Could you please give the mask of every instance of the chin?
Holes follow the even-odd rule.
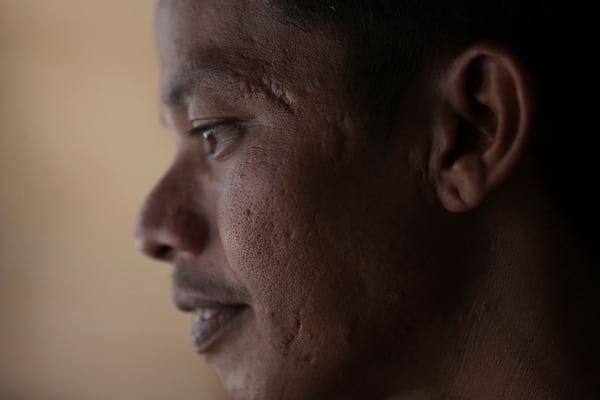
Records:
[[[318,399],[325,398],[317,394],[323,382],[319,382],[319,378],[327,375],[320,366],[293,362],[293,356],[281,354],[267,350],[262,356],[256,357],[253,356],[261,351],[254,353],[255,348],[247,350],[252,353],[252,358],[247,354],[231,358],[208,359],[217,370],[230,400],[277,400],[281,399],[290,400]]]

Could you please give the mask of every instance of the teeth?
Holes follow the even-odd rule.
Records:
[[[194,316],[194,321],[196,322],[205,321],[211,318],[216,314],[216,310],[215,309],[207,308],[199,308],[195,311]]]

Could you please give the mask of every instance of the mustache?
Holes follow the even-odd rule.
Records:
[[[177,265],[174,269],[172,275],[173,284],[175,289],[179,289],[196,293],[200,296],[225,302],[239,302],[247,298],[245,290],[230,282],[226,282],[221,278],[214,277],[202,271],[182,265]]]

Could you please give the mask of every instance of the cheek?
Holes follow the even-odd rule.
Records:
[[[286,294],[297,291],[303,286],[302,282],[315,273],[308,267],[315,249],[311,242],[314,234],[311,222],[315,206],[301,196],[305,188],[289,170],[288,166],[263,163],[259,165],[241,165],[233,171],[226,189],[222,197],[220,217],[221,238],[232,268],[236,269],[244,283],[254,292],[256,306],[267,307],[270,303],[283,307],[292,302]]]
[[[229,174],[219,200],[219,227],[222,242],[230,267],[250,293],[258,324],[276,352],[292,355],[295,360],[313,362],[321,345],[325,325],[330,325],[329,331],[335,330],[340,314],[334,310],[339,304],[334,294],[338,292],[331,284],[337,280],[338,272],[331,266],[338,266],[337,250],[325,244],[336,241],[334,237],[320,226],[321,201],[314,188],[320,183],[305,165],[292,163],[293,157],[287,155],[276,159],[265,157],[259,162],[239,163]]]
[[[420,200],[409,194],[412,182],[394,182],[403,186],[402,203],[396,197],[384,196],[387,179],[386,167],[366,170],[364,165],[372,165],[362,158],[362,147],[339,142],[340,135],[325,135],[323,141],[330,137],[339,138],[325,143],[310,143],[310,139],[302,138],[293,143],[270,143],[268,147],[250,147],[219,179],[220,189],[216,204],[219,235],[231,272],[250,294],[262,351],[275,356],[282,362],[277,365],[304,364],[334,365],[333,355],[358,353],[357,349],[379,331],[381,337],[393,336],[386,315],[397,315],[397,330],[404,332],[412,319],[406,307],[410,300],[419,304],[413,293],[431,293],[421,285],[414,258],[424,251],[409,244],[423,243],[416,228],[424,224],[414,214],[414,207]],[[400,212],[398,221],[389,217]]]

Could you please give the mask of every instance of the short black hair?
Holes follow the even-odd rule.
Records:
[[[352,78],[359,76],[367,93],[359,92],[376,96],[402,90],[417,73],[431,64],[450,57],[462,49],[477,41],[490,41],[504,43],[530,63],[543,59],[547,46],[552,44],[545,27],[552,25],[555,12],[554,1],[512,0],[304,0],[271,0],[292,20],[304,28],[330,28],[344,39],[349,55],[347,62],[350,82],[358,89]],[[375,99],[370,97],[369,104]]]
[[[419,72],[446,60],[472,44],[483,41],[499,43],[513,51],[529,69],[537,93],[536,133],[532,147],[537,163],[539,174],[548,192],[575,224],[581,240],[594,250],[599,205],[594,186],[597,181],[594,149],[590,142],[596,134],[594,113],[595,99],[589,100],[588,94],[596,95],[596,72],[591,70],[591,49],[597,47],[585,29],[593,26],[583,22],[587,14],[592,14],[591,9],[549,0],[270,0],[291,21],[303,29],[321,29],[339,35],[347,48],[346,72],[349,91],[359,105],[376,114],[391,111],[411,81]]]

